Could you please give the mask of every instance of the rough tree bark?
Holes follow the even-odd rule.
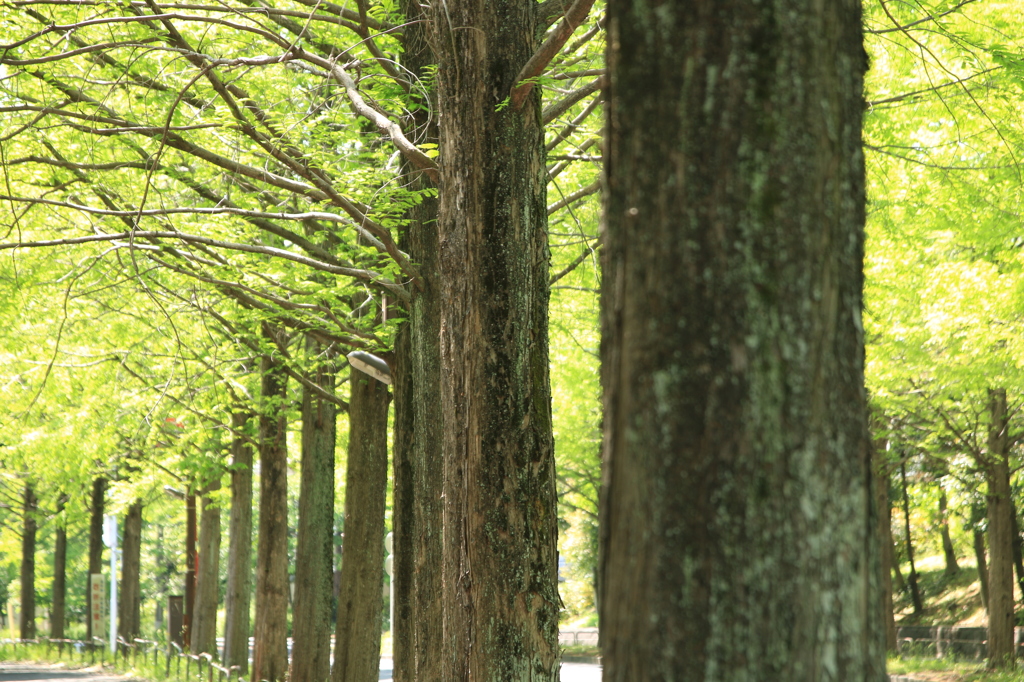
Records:
[[[285,679],[288,668],[287,645],[287,610],[289,593],[287,555],[287,426],[286,422],[287,376],[282,365],[269,356],[261,357],[262,375],[260,417],[260,504],[256,575],[256,606],[252,682],[279,682]],[[264,322],[263,332],[266,338],[279,332]]]
[[[988,439],[987,468],[988,538],[990,555],[988,589],[989,594],[988,609],[989,620],[988,633],[989,658],[988,665],[993,668],[1011,667],[1014,662],[1014,608],[1013,591],[1012,530],[1010,506],[1010,470],[1008,456],[1008,423],[1006,389],[994,389],[989,391],[990,421]]]
[[[301,471],[296,552],[295,598],[293,614],[291,682],[326,682],[330,677],[330,646],[332,593],[336,426],[337,408],[334,403],[317,396],[305,385],[302,390],[302,432]],[[316,366],[306,377],[329,394],[335,390],[335,349],[322,347],[313,337],[306,337],[307,361],[316,362]]]
[[[21,639],[35,639],[36,635],[35,616],[35,552],[37,525],[36,514],[38,505],[38,501],[31,483],[26,483],[24,487],[23,502],[22,554],[20,572],[21,591],[20,596],[20,621],[19,626]]]
[[[124,522],[121,558],[122,564],[121,582],[119,586],[118,601],[118,632],[121,639],[129,643],[139,636],[141,631],[141,619],[140,615],[141,605],[141,553],[142,515],[143,505],[140,499],[128,507]]]
[[[220,508],[210,501],[209,493],[220,489],[221,485],[219,478],[207,486],[202,497],[202,505],[199,525],[198,558],[198,567],[196,581],[196,598],[191,632],[190,649],[193,654],[210,653],[217,654],[216,641],[217,613],[219,603],[221,520]]]
[[[863,372],[862,289],[864,173],[861,149],[862,89],[865,66],[860,1],[740,0],[726,3],[688,0],[609,0],[605,158],[606,243],[602,294],[605,425],[601,621],[605,680],[785,680],[789,682],[887,679]]]
[[[225,599],[225,627],[223,659],[225,666],[239,666],[242,676],[248,673],[248,646],[252,576],[251,560],[252,556],[252,481],[253,447],[249,436],[250,422],[256,416],[247,410],[237,409],[232,414],[232,426],[233,430],[231,484],[232,501],[229,522],[229,540],[227,580]]]
[[[345,495],[344,547],[338,603],[332,682],[360,682],[377,678],[379,667],[384,549],[384,523],[387,480],[387,430],[389,397],[386,385],[353,368],[350,377],[349,422],[349,443]]]
[[[65,639],[66,601],[66,574],[67,542],[66,521],[64,513],[67,497],[63,495],[58,499],[57,508],[54,553],[54,569],[50,639]]]
[[[107,481],[102,477],[97,477],[93,482],[91,497],[90,519],[89,554],[88,571],[90,575],[102,572],[102,557],[103,547],[102,540],[105,490]],[[93,607],[87,574],[85,587],[87,607],[87,628],[86,637],[88,641],[92,641],[93,636],[101,636],[103,633],[94,633],[92,627],[92,617]]]
[[[546,173],[539,96],[535,88],[520,110],[499,106],[509,95],[518,74],[537,48],[537,4],[529,0],[471,0],[429,4],[430,43],[436,51],[440,154],[438,228],[441,323],[441,409],[443,429],[444,522],[442,564],[442,681],[555,680],[558,676],[556,510],[548,367],[548,295],[549,257],[546,226]]]
[[[429,196],[410,210],[401,246],[417,264],[420,274],[406,321],[396,339],[394,382],[395,417],[393,514],[392,519],[394,535],[393,583],[395,604],[392,637],[395,682],[441,679],[441,647],[436,644],[442,640],[441,593],[442,487],[440,366],[440,324],[437,227],[437,199]],[[404,0],[402,10],[407,22],[403,35],[402,65],[418,78],[427,78],[434,63],[420,2]],[[434,106],[419,108],[404,124],[412,139],[437,144],[436,120],[429,115]],[[422,190],[433,186],[427,174],[407,167],[405,176],[412,189]]]

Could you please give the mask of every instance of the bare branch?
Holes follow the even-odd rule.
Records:
[[[535,85],[533,79],[541,75],[568,40],[579,25],[586,19],[593,4],[594,0],[574,0],[572,5],[565,14],[559,25],[523,67],[517,76],[510,95],[511,99],[510,104],[513,110],[519,111]]]
[[[607,84],[607,75],[598,78],[584,86],[578,89],[573,91],[563,99],[550,105],[543,110],[542,115],[542,123],[546,126],[567,111],[574,105],[588,96],[601,89]]]

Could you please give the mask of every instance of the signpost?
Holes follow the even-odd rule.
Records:
[[[104,611],[103,578],[102,574],[98,573],[92,573],[89,578],[89,585],[91,601],[91,610],[90,617],[92,624],[92,631],[95,635],[103,631],[103,615]]]

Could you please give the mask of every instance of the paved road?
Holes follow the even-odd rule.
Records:
[[[39,681],[54,682],[124,682],[128,678],[78,670],[68,670],[58,665],[32,664],[8,664],[0,663],[0,682],[35,682]]]

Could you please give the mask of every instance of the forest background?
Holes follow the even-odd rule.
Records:
[[[303,398],[311,392],[338,407],[333,545],[345,533],[349,432],[344,357],[326,348],[363,349],[391,357],[404,320],[416,245],[410,243],[410,216],[435,198],[429,179],[440,151],[430,132],[435,73],[428,65],[409,64],[409,8],[395,3],[231,3],[213,5],[20,1],[1,8],[0,84],[3,254],[0,263],[2,477],[0,603],[18,603],[27,516],[43,557],[67,532],[67,635],[84,635],[92,494],[98,478],[106,481],[106,512],[123,516],[141,503],[141,633],[156,634],[169,595],[184,592],[186,505],[170,490],[199,492],[206,509],[228,508],[236,457],[268,407],[288,425],[288,566],[295,566],[301,501]],[[890,549],[900,617],[971,623],[983,618],[987,580],[967,580],[969,566],[1016,566],[1024,585],[1020,556],[1022,304],[1021,164],[1024,147],[1024,26],[1016,2],[883,2],[865,4],[866,46],[870,56],[864,133],[869,189],[865,327],[880,497],[892,520],[881,541]],[[549,213],[551,395],[558,487],[562,620],[575,625],[597,625],[594,598],[601,427],[598,320],[603,7],[597,2],[570,22],[557,55],[527,79],[543,96]],[[261,399],[259,357],[276,357],[289,383],[277,403]],[[53,610],[53,563],[37,562],[33,588],[40,628]],[[944,555],[943,578],[920,585],[913,553]],[[945,594],[949,585],[971,595],[927,615],[920,589]],[[1010,489],[1008,509],[990,510],[991,485]],[[148,14],[164,18],[123,23],[95,19]],[[326,365],[339,376],[336,387],[318,381]],[[393,499],[387,497],[382,531],[392,528]],[[551,10],[550,33],[559,33],[561,10]],[[514,97],[496,99],[496,110],[518,105]],[[228,541],[215,550],[228,565]]]

